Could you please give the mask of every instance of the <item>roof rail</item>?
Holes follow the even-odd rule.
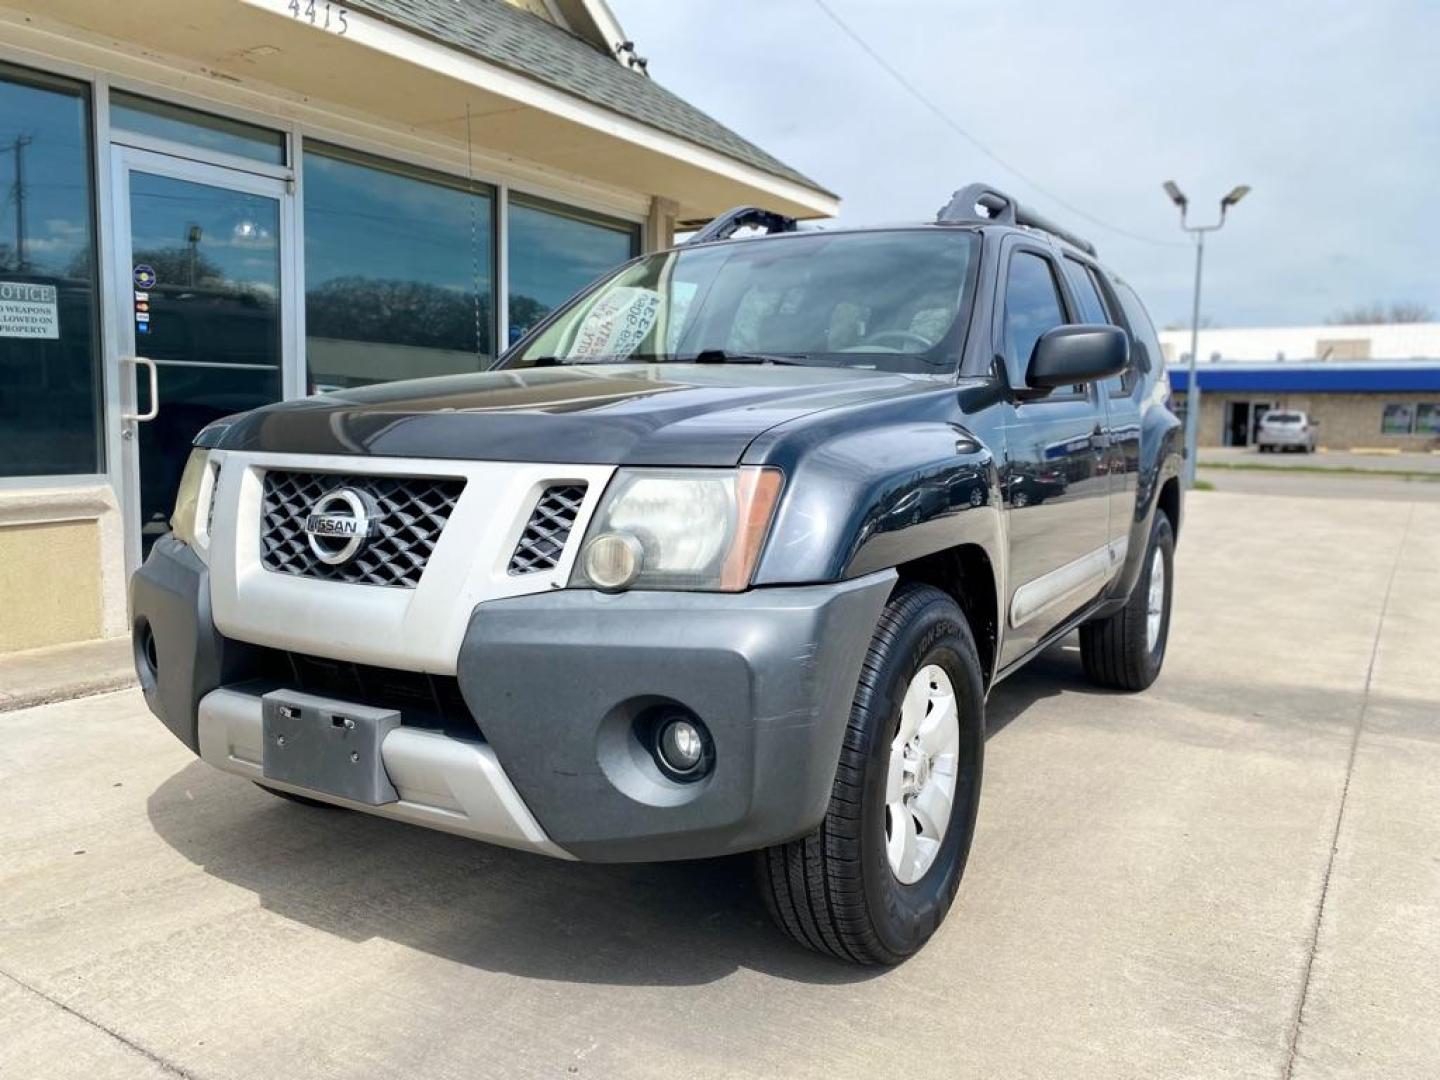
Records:
[[[937,214],[936,222],[947,224],[972,223],[996,223],[1022,226],[1049,233],[1092,256],[1096,255],[1095,246],[1090,242],[1064,229],[1026,207],[992,186],[975,182],[955,192],[948,203]]]
[[[752,226],[763,228],[767,234],[793,232],[797,230],[797,223],[795,219],[754,206],[735,207],[712,219],[685,241],[683,246],[698,244],[727,239],[742,228]]]

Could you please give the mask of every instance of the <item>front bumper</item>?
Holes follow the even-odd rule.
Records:
[[[473,738],[403,726],[385,737],[381,757],[401,800],[381,806],[363,806],[265,779],[267,784],[386,816],[544,853],[596,861],[641,861],[714,856],[766,846],[809,832],[825,813],[861,663],[895,576],[888,571],[847,582],[754,590],[741,594],[556,591],[482,603],[473,611],[456,666],[460,690],[478,728]],[[131,581],[137,667],[149,708],[192,750],[209,763],[254,780],[262,780],[260,698],[254,680],[260,649],[219,635],[210,616],[208,570],[187,547],[166,537]],[[638,740],[636,719],[658,704],[682,706],[701,718],[714,741],[714,768],[704,779],[684,785],[664,778]]]

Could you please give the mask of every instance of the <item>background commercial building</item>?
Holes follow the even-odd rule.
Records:
[[[379,380],[477,370],[575,289],[634,254],[670,244],[677,221],[707,218],[736,203],[757,203],[801,218],[835,214],[836,197],[648,79],[603,0],[125,0],[16,0],[0,10],[0,497],[0,652],[125,632],[127,573],[162,531],[190,438],[209,419],[278,399]]]
[[[1337,450],[1362,449],[1421,451],[1440,449],[1440,362],[1395,362],[1364,363],[1208,363],[1196,368],[1202,396],[1198,440],[1201,446],[1253,446],[1261,417],[1271,409],[1304,411],[1317,426],[1317,446]],[[1168,369],[1176,404],[1183,406],[1188,383],[1188,370],[1178,366]]]
[[[1200,446],[1252,446],[1262,415],[1272,409],[1301,410],[1318,422],[1318,445],[1333,449],[1382,449],[1410,451],[1440,449],[1440,323],[1368,324],[1201,330],[1197,373],[1201,394]],[[1178,408],[1184,408],[1190,330],[1165,330],[1160,335]]]

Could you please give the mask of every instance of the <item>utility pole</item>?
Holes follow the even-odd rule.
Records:
[[[1205,226],[1192,226],[1187,223],[1188,199],[1173,181],[1166,181],[1162,187],[1171,200],[1180,209],[1182,229],[1196,237],[1196,258],[1193,297],[1190,353],[1188,362],[1185,428],[1185,461],[1184,482],[1186,489],[1193,489],[1195,482],[1198,451],[1198,431],[1201,407],[1197,368],[1204,239],[1207,232],[1217,231],[1224,225],[1228,209],[1236,204],[1252,189],[1247,185],[1238,185],[1221,199],[1219,220],[1214,224]]]
[[[19,135],[14,138],[9,146],[0,149],[0,153],[11,152],[15,154],[14,185],[16,252],[16,273],[23,273],[27,271],[25,252],[26,245],[25,230],[25,200],[26,196],[24,170],[24,151],[33,141],[33,137],[28,135]]]

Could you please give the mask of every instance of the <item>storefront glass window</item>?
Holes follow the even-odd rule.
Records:
[[[98,354],[92,181],[88,95],[81,85],[0,66],[0,190],[6,196],[0,208],[0,477],[96,473],[103,469],[100,432],[101,400]]]
[[[1421,435],[1433,435],[1440,436],[1440,403],[1420,403],[1416,408],[1415,433]]]
[[[638,253],[640,232],[636,226],[583,214],[556,205],[512,196],[509,202],[508,240],[509,294],[509,335],[511,344],[576,292]]]
[[[1397,403],[1384,405],[1382,416],[1381,432],[1386,435],[1408,435],[1414,430],[1414,408],[1411,404]]]
[[[285,163],[286,140],[283,133],[223,117],[113,90],[110,96],[110,122],[113,129],[150,136],[211,151],[249,158],[280,166]]]
[[[391,380],[474,371],[487,365],[493,354],[493,193],[486,187],[336,149],[308,144],[304,156],[304,216],[307,358],[310,384],[316,392]]]

